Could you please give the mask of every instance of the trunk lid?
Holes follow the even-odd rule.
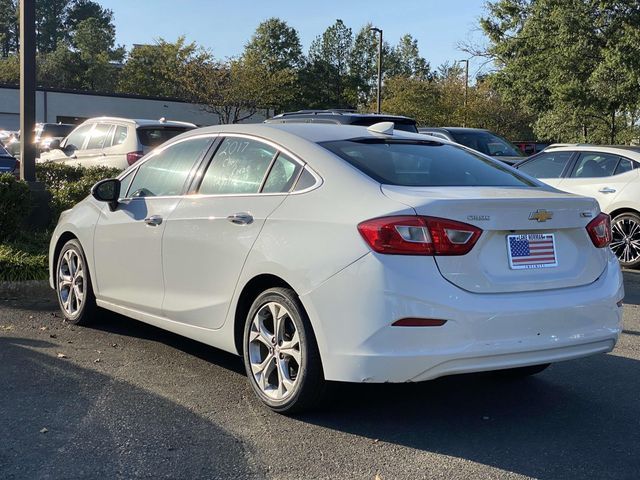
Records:
[[[608,248],[595,249],[585,227],[600,212],[597,202],[593,199],[540,188],[500,187],[406,187],[382,185],[382,191],[386,196],[414,208],[419,215],[438,217],[455,220],[476,226],[484,231],[469,254],[461,256],[438,256],[434,257],[442,276],[450,282],[468,291],[478,293],[499,293],[566,288],[589,284],[595,281],[605,269],[608,257]],[[515,269],[510,266],[510,251],[508,235],[553,234],[556,266],[544,268],[527,268]],[[537,213],[543,213],[537,217],[545,218],[550,211],[552,217],[541,221],[529,218]]]

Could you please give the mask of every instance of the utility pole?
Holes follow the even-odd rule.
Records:
[[[465,62],[465,80],[464,103],[464,116],[463,127],[467,127],[468,109],[468,95],[469,73],[469,59],[459,60],[460,63]]]
[[[35,170],[35,157],[36,151],[34,142],[35,138],[36,96],[36,51],[35,12],[35,0],[20,0],[20,7],[20,175],[21,179],[31,183],[36,181]]]
[[[383,35],[383,30],[378,28],[373,27],[369,30],[379,34],[378,50],[377,69],[377,108],[376,113],[381,114],[381,99],[382,77],[382,57]]]

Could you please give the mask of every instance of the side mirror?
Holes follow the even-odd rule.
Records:
[[[119,179],[106,179],[97,183],[92,187],[91,192],[92,196],[97,200],[103,202],[107,202],[111,211],[113,211],[117,208],[121,184]]]
[[[51,141],[46,149],[47,150],[49,151],[52,150],[60,149],[61,142],[60,139],[53,139]]]

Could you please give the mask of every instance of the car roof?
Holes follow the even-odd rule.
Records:
[[[564,151],[592,152],[601,153],[606,153],[624,156],[632,158],[635,160],[640,161],[640,146],[593,145],[587,144],[563,144],[561,145],[552,145],[546,148],[543,152]]]
[[[195,128],[195,124],[187,122],[169,120],[159,119],[155,120],[151,119],[136,119],[117,117],[103,116],[101,117],[96,117],[88,119],[82,123],[92,123],[108,121],[133,124],[138,127],[157,126],[183,126]]]
[[[356,138],[387,138],[424,140],[425,135],[417,133],[395,130],[392,136],[373,132],[366,127],[344,124],[300,123],[262,123],[260,124],[237,124],[212,126],[195,129],[180,136],[182,138],[210,133],[241,134],[253,135],[278,142],[297,137],[315,143],[344,140]],[[432,138],[435,142],[450,143],[449,141]]]

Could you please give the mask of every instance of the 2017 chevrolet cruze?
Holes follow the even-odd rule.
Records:
[[[287,412],[308,408],[320,398],[326,380],[354,382],[396,382],[421,381],[456,373],[507,369],[512,373],[533,374],[552,363],[612,350],[621,331],[623,284],[617,260],[607,246],[611,239],[609,217],[601,213],[595,200],[563,193],[486,156],[447,141],[394,130],[391,123],[369,126],[278,124],[220,126],[194,130],[172,139],[115,178],[95,185],[92,195],[61,216],[50,245],[50,281],[67,321],[86,324],[94,317],[96,307],[102,307],[243,356],[251,387],[263,402],[276,411]]]

